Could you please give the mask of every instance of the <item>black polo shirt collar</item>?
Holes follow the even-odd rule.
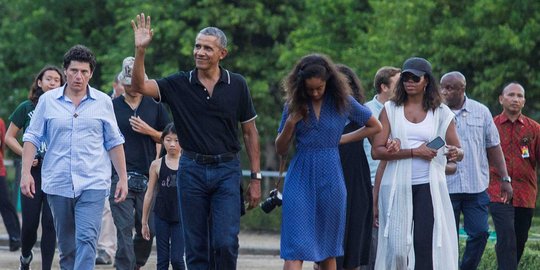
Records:
[[[230,85],[231,83],[231,79],[230,74],[228,70],[223,68],[220,66],[219,65],[220,71],[220,80],[219,78],[218,82],[222,82]],[[197,67],[189,72],[189,82],[193,85],[198,84],[202,85],[199,80],[197,75],[198,69],[197,71]]]

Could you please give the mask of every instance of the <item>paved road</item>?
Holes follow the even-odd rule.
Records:
[[[278,256],[270,255],[258,255],[240,254],[238,261],[238,270],[271,270],[282,269],[283,265],[283,261]],[[14,270],[19,268],[19,252],[10,252],[5,245],[0,248],[0,269],[5,270]],[[36,270],[40,270],[41,268],[40,264],[41,256],[39,249],[35,249],[34,260],[31,266],[31,269]],[[148,265],[142,269],[155,269],[156,261],[156,253],[153,252],[147,264]],[[111,266],[100,266],[95,267],[96,270],[110,270],[115,269]],[[58,266],[58,255],[57,255],[53,264],[53,270],[61,269]],[[312,263],[306,262],[304,265],[303,270],[307,270],[312,269]]]
[[[238,270],[269,270],[282,269],[284,261],[279,258],[279,235],[275,234],[247,232],[242,231],[239,236],[240,246],[240,253],[238,261]],[[5,270],[18,269],[20,252],[9,252],[8,247],[8,238],[2,225],[0,225],[0,270]],[[34,260],[31,266],[34,270],[40,270],[41,255],[38,247],[34,249]],[[155,246],[153,251],[145,269],[156,269],[156,258]],[[95,269],[104,270],[110,270],[115,269],[111,266],[96,266]],[[312,269],[312,262],[305,262],[303,270],[308,270]],[[58,253],[53,264],[53,270],[61,269],[58,266]]]

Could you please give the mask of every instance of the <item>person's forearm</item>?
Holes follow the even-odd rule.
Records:
[[[145,82],[144,76],[145,72],[145,68],[144,64],[145,58],[145,48],[141,46],[135,48],[135,59],[132,72],[131,88],[129,90],[138,92],[139,93],[143,93],[144,86]],[[128,89],[125,90],[128,91]]]
[[[247,154],[250,161],[250,165],[252,173],[253,172],[260,172],[260,151],[259,138],[257,130],[255,127],[252,127],[250,131],[251,132],[245,132],[243,136]]]
[[[279,133],[276,139],[275,143],[276,151],[279,155],[283,155],[287,154],[289,147],[291,141],[295,131],[295,124],[289,121],[286,121],[285,125],[281,133]]]
[[[24,142],[23,148],[22,151],[22,160],[21,173],[24,174],[30,174],[32,163],[36,154],[37,150],[37,148],[33,143],[29,142]]]
[[[161,142],[161,138],[162,132],[160,131],[154,130],[151,135],[150,135],[153,140],[155,141],[153,142],[159,143]]]
[[[128,181],[127,180],[126,164],[124,151],[123,144],[116,146],[109,150],[109,154],[110,158],[120,180]]]
[[[147,190],[144,197],[141,222],[142,225],[148,225],[149,216],[149,212],[151,207],[151,203],[153,199],[153,190],[149,190],[151,189]]]
[[[20,144],[16,138],[6,135],[5,139],[5,143],[16,155],[21,156],[22,156],[23,151],[23,147]]]
[[[488,159],[490,166],[491,166],[495,168],[500,177],[504,177],[508,176],[508,174],[505,161],[504,156],[502,149],[500,145],[497,145],[497,146],[485,149],[487,150],[487,153]]]
[[[397,160],[402,159],[413,158],[415,149],[411,148],[407,149],[401,149],[397,152],[388,152],[386,146],[374,146],[376,147],[372,147],[372,158],[376,160]]]

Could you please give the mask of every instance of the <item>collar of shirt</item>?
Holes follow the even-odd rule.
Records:
[[[86,94],[82,99],[81,101],[83,101],[87,99],[87,98],[95,100],[94,95],[95,97],[95,93],[92,92],[98,91],[90,86],[89,84],[87,87]],[[61,87],[63,91],[59,91],[55,92],[55,98],[58,99],[63,98],[66,100],[71,102],[71,99],[65,95],[65,88],[67,87],[67,83]]]
[[[500,115],[500,122],[501,124],[507,122],[513,123],[512,122],[509,118],[508,118],[506,114],[502,113]],[[524,124],[524,121],[522,116],[524,115],[520,114],[517,119],[516,119],[519,123]]]
[[[232,83],[231,82],[230,75],[229,71],[225,69],[220,66],[220,78],[218,81],[218,82],[222,82],[228,84]],[[198,73],[198,69],[196,68],[189,72],[189,82],[192,84],[201,84],[199,80],[197,75]]]
[[[373,99],[373,100],[376,104],[378,106],[382,108],[382,107],[385,105],[378,100],[379,95],[378,94],[374,96]]]

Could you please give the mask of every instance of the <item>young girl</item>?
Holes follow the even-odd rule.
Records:
[[[297,64],[285,80],[285,90],[287,94],[287,100],[276,140],[276,150],[278,154],[285,155],[294,138],[296,142],[296,153],[290,163],[283,187],[283,209],[281,237],[281,256],[285,261],[283,269],[288,270],[302,269],[303,260],[320,262],[320,270],[336,270],[335,257],[343,255],[343,242],[345,226],[346,192],[338,149],[338,145],[361,140],[381,130],[381,125],[371,114],[369,109],[359,104],[350,94],[350,88],[344,76],[338,72],[331,60],[323,55],[314,54],[303,57]],[[357,124],[359,129],[341,135],[348,120]]]
[[[148,224],[149,215],[155,191],[157,192],[153,208],[154,212],[154,230],[156,238],[157,254],[157,269],[168,269],[169,260],[174,270],[185,269],[183,257],[184,251],[184,243],[182,226],[179,217],[179,212],[177,194],[177,184],[176,179],[180,156],[180,152],[181,148],[179,144],[177,134],[174,125],[170,122],[162,132],[161,138],[161,142],[167,152],[165,156],[152,162],[150,166],[148,188],[146,192],[143,205],[142,224],[142,232],[143,236],[146,240],[150,240],[150,230]]]
[[[32,249],[37,239],[37,232],[41,215],[42,234],[41,239],[41,243],[42,269],[46,270],[51,268],[55,252],[56,236],[54,225],[46,194],[41,191],[41,170],[42,160],[47,146],[43,145],[38,149],[38,153],[32,164],[31,174],[35,181],[35,191],[34,198],[30,198],[26,196],[21,196],[22,220],[20,269],[30,269],[30,263],[33,258]],[[35,108],[41,95],[49,90],[62,86],[64,83],[64,76],[60,69],[54,66],[48,66],[43,68],[35,78],[29,92],[28,99],[18,105],[18,106],[9,118],[10,122],[8,129],[5,136],[5,144],[16,154],[22,157],[22,147],[17,138],[19,131],[27,129]]]

